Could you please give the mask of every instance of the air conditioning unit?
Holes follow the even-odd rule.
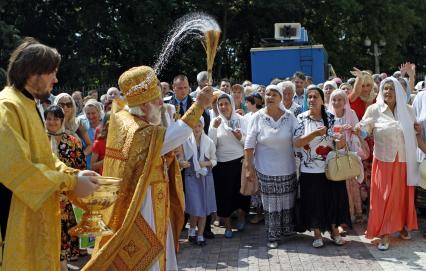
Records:
[[[278,40],[300,40],[301,38],[301,28],[302,28],[300,23],[275,23],[275,39]]]

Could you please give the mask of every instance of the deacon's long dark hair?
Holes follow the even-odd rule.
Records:
[[[27,38],[24,39],[20,45],[12,52],[9,62],[7,73],[7,77],[8,85],[12,86],[22,91],[28,79],[33,75],[49,74],[55,71],[59,66],[61,59],[60,55],[56,49],[50,47],[40,43],[33,38]]]

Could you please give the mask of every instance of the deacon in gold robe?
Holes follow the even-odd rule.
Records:
[[[212,91],[210,87],[204,88],[197,97],[196,101],[182,118],[172,123],[166,128],[160,125],[162,101],[159,82],[153,70],[148,66],[133,67],[121,75],[118,82],[121,91],[125,94],[127,105],[114,101],[109,127],[106,150],[104,161],[104,175],[113,177],[124,178],[116,203],[104,214],[104,218],[115,234],[98,239],[92,258],[82,270],[177,270],[176,253],[178,246],[178,237],[183,225],[184,213],[184,203],[182,182],[177,161],[172,151],[183,143],[190,135],[206,107],[211,103]]]
[[[1,205],[0,212],[1,238],[4,242],[3,255],[0,254],[0,269],[4,271],[19,270],[31,270],[40,271],[51,270],[55,271],[60,270],[60,191],[74,190],[76,196],[85,196],[96,190],[95,178],[75,175],[97,175],[93,172],[76,170],[67,167],[53,155],[40,113],[36,106],[35,98],[43,99],[49,96],[53,86],[57,82],[56,73],[60,60],[60,56],[56,50],[31,39],[27,39],[12,53],[7,73],[8,79],[8,86],[0,92],[0,197]]]

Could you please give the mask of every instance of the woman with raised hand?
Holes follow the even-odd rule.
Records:
[[[415,187],[418,183],[419,177],[416,155],[417,144],[415,128],[416,120],[412,107],[406,103],[406,96],[402,86],[394,77],[388,77],[381,82],[377,102],[368,108],[359,124],[355,127],[354,132],[361,135],[361,130],[373,136],[375,141],[372,168],[370,200],[370,209],[366,237],[370,239],[378,237],[381,239],[378,245],[378,250],[388,250],[390,241],[389,235],[398,231],[402,239],[411,239],[410,231],[418,228],[414,199],[415,195]]]

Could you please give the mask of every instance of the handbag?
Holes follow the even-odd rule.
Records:
[[[345,153],[341,153],[340,151],[331,151],[327,156],[325,173],[328,180],[335,181],[344,181],[348,179],[356,177],[360,175],[362,170],[360,158],[354,153],[349,151],[346,145],[345,149]]]
[[[245,175],[244,166],[242,167],[241,176],[241,182],[240,193],[245,196],[251,196],[256,194],[258,190],[258,180],[255,174],[255,177],[254,175],[255,180],[253,181],[247,181]]]

